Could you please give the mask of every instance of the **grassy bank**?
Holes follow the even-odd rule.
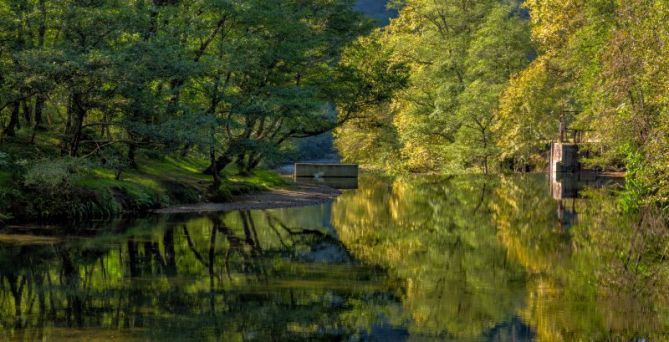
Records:
[[[19,172],[0,171],[0,221],[37,220],[48,220],[52,219],[67,220],[114,217],[124,213],[140,213],[177,204],[229,200],[232,196],[284,185],[286,181],[276,173],[265,170],[257,170],[247,176],[239,176],[233,167],[222,171],[222,185],[217,189],[211,190],[212,178],[200,172],[207,166],[206,160],[194,158],[179,158],[166,157],[158,159],[141,158],[138,162],[139,168],[123,170],[118,178],[116,171],[99,167],[88,167],[54,184],[49,184],[49,178],[59,177],[58,173],[42,175],[45,184],[27,182],[29,175],[23,175]]]

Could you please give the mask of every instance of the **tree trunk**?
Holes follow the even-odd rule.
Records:
[[[210,175],[216,170],[220,173],[224,168],[232,162],[232,160],[227,154],[223,154],[217,158],[216,159],[215,163],[211,163],[203,172],[203,174]]]
[[[83,107],[80,94],[76,94],[73,99],[74,120],[73,125],[71,125],[72,132],[71,133],[70,152],[70,156],[76,156],[78,152],[80,144],[84,119],[86,114],[86,110]]]
[[[261,153],[258,153],[255,157],[249,160],[249,171],[253,170],[254,169],[259,165],[263,158]]]
[[[136,152],[137,148],[136,144],[132,143],[127,143],[128,149],[127,158],[128,166],[133,169],[137,169],[138,167],[136,160]]]
[[[12,108],[9,124],[7,126],[4,131],[4,135],[7,136],[13,137],[16,135],[16,131],[19,127],[19,117],[20,105],[18,101],[13,103]]]
[[[37,130],[44,130],[43,121],[43,113],[44,105],[46,101],[46,96],[40,92],[36,97],[34,107],[34,115],[33,119],[34,123],[33,128],[33,133],[31,139],[31,143],[33,143],[35,138],[35,134]],[[38,31],[38,47],[43,48],[45,44],[46,26],[46,19],[47,15],[46,6],[46,0],[39,0],[38,5],[40,13],[40,17]]]
[[[253,169],[256,168],[262,159],[262,154],[257,152],[250,152],[242,161],[239,167],[239,173],[246,176],[251,174]]]
[[[217,192],[221,184],[220,175],[217,163],[215,147],[215,129],[213,126],[210,131],[210,157],[211,173],[213,177],[212,192]]]
[[[74,110],[72,109],[73,105],[72,96],[68,97],[67,110],[67,119],[65,125],[63,137],[61,143],[61,156],[66,155],[68,150],[68,143],[70,135],[72,129],[71,128],[73,120]]]
[[[43,122],[43,113],[44,105],[46,100],[45,96],[39,94],[36,98],[34,109],[34,125],[35,129],[42,130],[44,129]]]
[[[186,158],[190,152],[191,148],[192,148],[192,144],[190,143],[186,143],[188,144],[185,144],[181,151],[180,155],[182,158]]]
[[[248,170],[248,165],[246,157],[246,153],[242,153],[244,152],[238,154],[236,159],[236,163],[238,170],[238,174],[244,176],[248,175],[247,168]]]
[[[32,117],[30,107],[28,104],[28,100],[27,99],[23,99],[25,100],[21,101],[24,119],[26,122],[26,127],[30,127],[32,122]]]
[[[68,115],[61,146],[61,154],[64,155],[76,156],[78,152],[81,136],[83,126],[83,122],[85,118],[86,112],[82,102],[82,95],[75,93],[70,95],[67,113]]]

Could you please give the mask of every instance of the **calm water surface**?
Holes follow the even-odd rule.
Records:
[[[611,194],[617,186],[602,180],[589,180],[590,190],[575,182],[552,183],[542,174],[490,177],[407,177],[394,179],[366,176],[359,180],[359,189],[348,191],[332,203],[306,208],[242,211],[207,215],[165,216],[81,228],[62,236],[63,229],[13,229],[0,232],[0,340],[84,341],[135,341],[338,340],[556,341],[601,340],[648,341],[669,339],[668,270],[664,259],[668,238],[652,217],[619,214],[617,201]]]

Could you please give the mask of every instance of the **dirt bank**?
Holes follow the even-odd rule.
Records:
[[[341,191],[324,185],[310,184],[294,184],[289,187],[284,189],[273,189],[256,193],[236,196],[229,201],[224,203],[206,203],[182,205],[156,210],[152,212],[163,214],[196,213],[240,210],[281,208],[314,205],[320,204],[332,200],[342,193]]]

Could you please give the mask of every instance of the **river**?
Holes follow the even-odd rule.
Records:
[[[620,184],[596,178],[585,182],[551,182],[544,174],[499,176],[403,177],[394,178],[363,175],[356,190],[347,190],[333,202],[313,207],[242,211],[202,215],[166,215],[66,227],[11,228],[0,233],[0,340],[19,341],[128,341],[345,340],[550,341],[604,340],[664,340],[669,337],[668,264],[663,260],[669,238],[652,214],[622,214],[615,194]]]

